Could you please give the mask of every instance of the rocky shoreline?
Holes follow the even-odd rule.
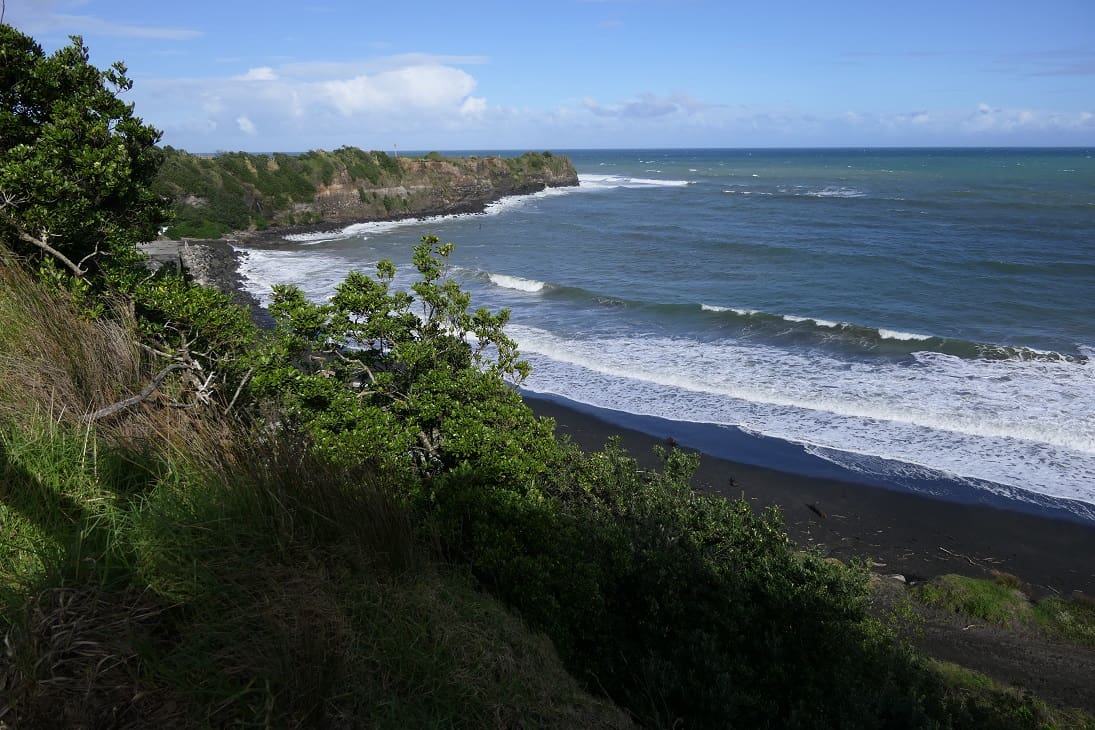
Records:
[[[262,327],[272,326],[272,319],[254,295],[247,290],[239,269],[240,262],[245,254],[234,248],[232,239],[218,239],[204,240],[184,239],[178,240],[160,239],[143,245],[142,249],[149,258],[150,268],[157,270],[164,267],[183,273],[199,284],[210,287],[230,296],[235,303],[250,309],[254,321]]]

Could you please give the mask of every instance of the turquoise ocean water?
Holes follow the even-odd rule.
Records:
[[[966,500],[1063,511],[1082,520],[1095,518],[1095,150],[647,150],[569,151],[582,185],[500,202],[481,215],[353,226],[249,250],[243,273],[261,298],[273,282],[297,283],[313,298],[323,299],[350,269],[371,270],[379,258],[391,258],[409,278],[410,247],[426,232],[455,243],[454,273],[473,294],[473,304],[513,310],[511,333],[535,371],[524,387],[665,434],[699,435],[705,448],[731,458]]]

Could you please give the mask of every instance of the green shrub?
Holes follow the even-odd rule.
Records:
[[[450,560],[469,563],[479,580],[552,638],[571,671],[652,726],[726,727],[825,727],[873,723],[891,714],[910,728],[926,718],[913,690],[911,703],[901,696],[926,679],[883,627],[865,619],[867,573],[859,566],[846,567],[796,552],[774,512],[757,517],[746,503],[701,497],[688,486],[695,459],[677,451],[667,454],[664,472],[645,473],[613,443],[602,452],[586,455],[566,448],[546,476],[531,483],[503,482],[465,465],[428,482],[417,502]]]
[[[470,299],[445,273],[451,244],[441,245],[436,237],[427,236],[415,250],[414,263],[422,278],[411,287],[413,294],[390,290],[396,269],[387,260],[379,263],[376,278],[352,271],[328,304],[316,305],[294,287],[275,287],[271,310],[279,329],[255,370],[252,390],[256,395],[279,403],[285,417],[283,426],[302,429],[326,458],[343,464],[366,460],[376,468],[400,474],[436,474],[466,461],[505,479],[526,478],[544,468],[543,451],[552,444],[551,425],[535,418],[504,379],[524,377],[528,367],[518,359],[514,343],[503,333],[509,311],[492,314],[483,309],[469,311]]]

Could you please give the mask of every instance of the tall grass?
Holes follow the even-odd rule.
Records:
[[[0,659],[0,727],[456,727],[625,726],[621,712],[584,694],[562,669],[551,645],[470,586],[468,579],[426,560],[400,498],[366,471],[331,467],[310,456],[305,444],[255,431],[212,409],[169,409],[152,398],[103,422],[89,423],[87,413],[139,391],[151,379],[154,366],[143,357],[132,318],[122,306],[105,319],[86,319],[59,294],[46,291],[5,258],[0,263],[0,621],[6,648]]]
[[[78,417],[138,390],[143,371],[139,348],[133,333],[133,317],[121,306],[108,318],[86,318],[79,315],[61,294],[44,289],[4,252],[0,253],[0,412],[9,415],[36,409],[58,416]]]

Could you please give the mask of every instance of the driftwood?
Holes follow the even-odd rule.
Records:
[[[968,556],[963,554],[953,552],[943,547],[939,547],[939,550],[952,556],[965,559],[972,566],[977,567],[981,567],[978,563]]]

